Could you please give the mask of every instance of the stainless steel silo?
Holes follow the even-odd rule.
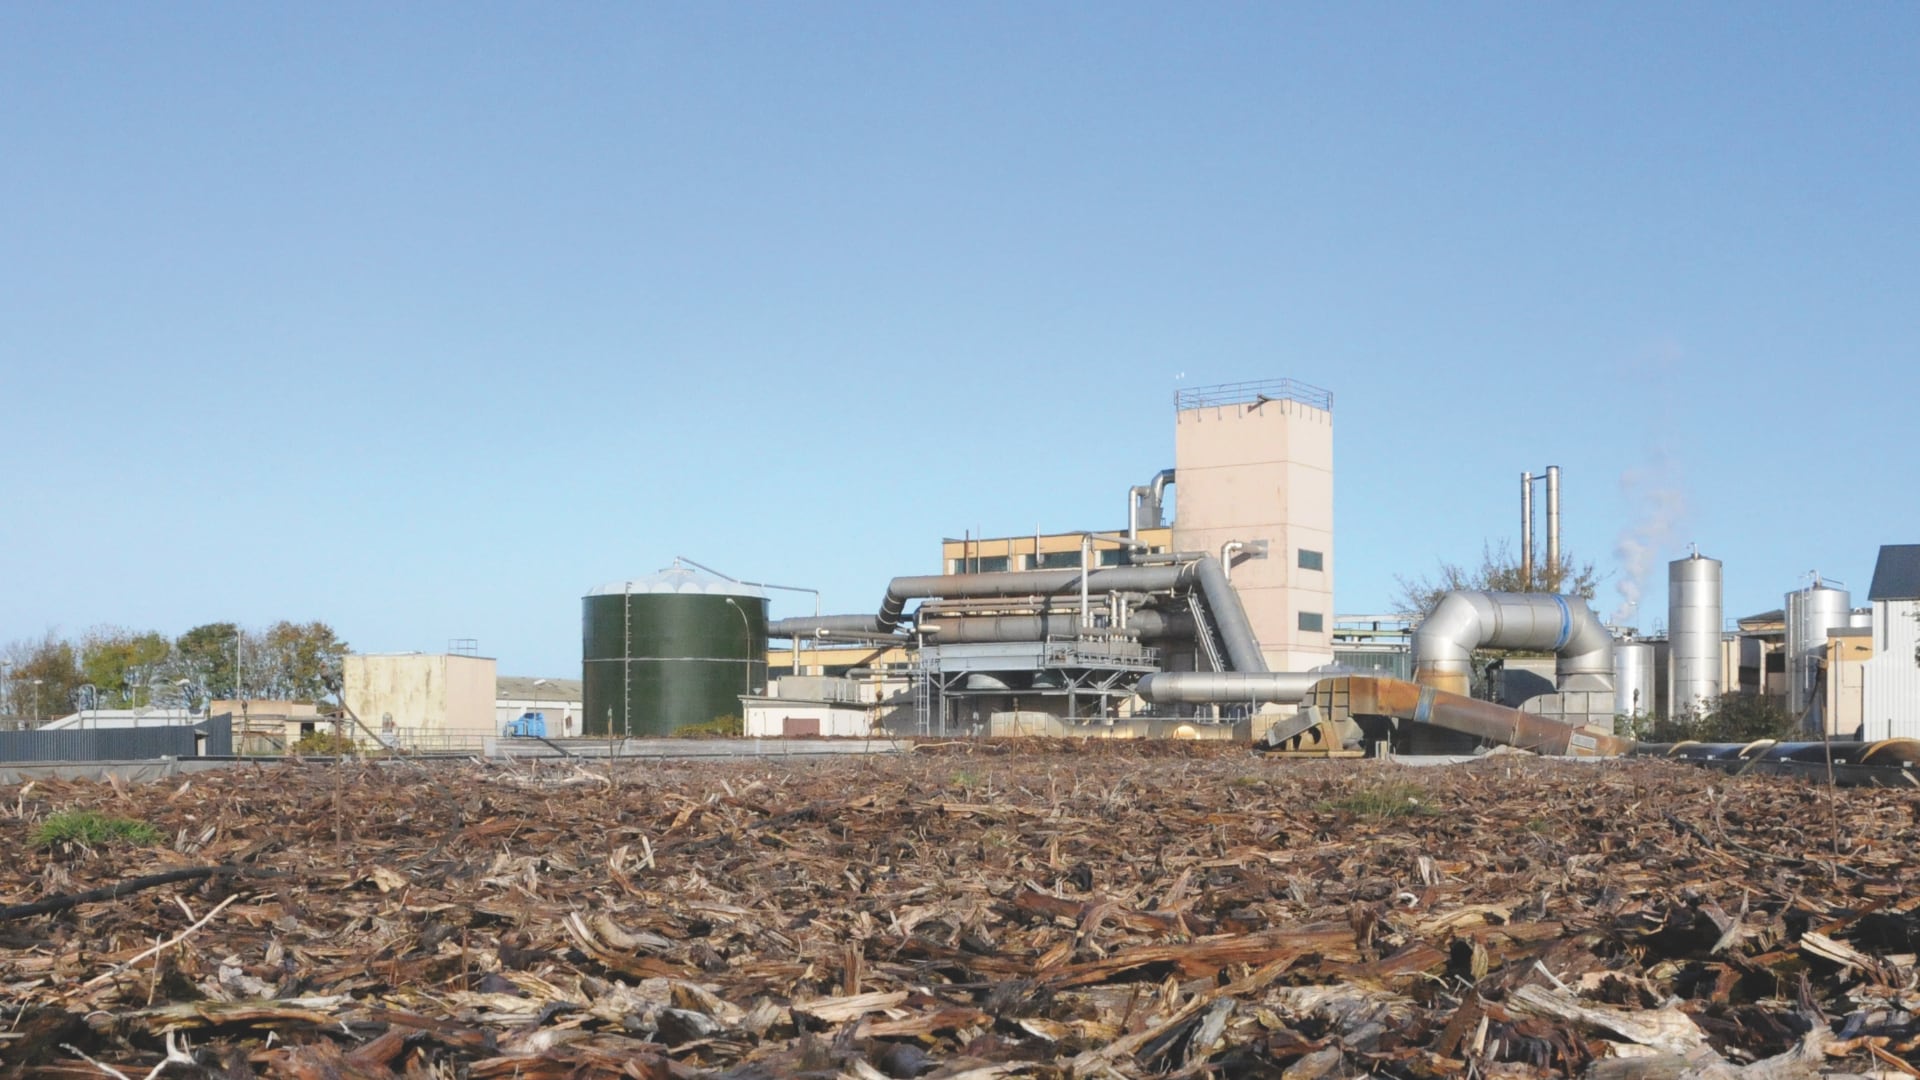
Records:
[[[1723,569],[1721,561],[1695,554],[1670,563],[1668,599],[1670,712],[1674,716],[1695,715],[1712,708],[1722,692]]]
[[[1853,609],[1849,614],[1847,626],[1853,629],[1866,629],[1872,627],[1872,607]]]
[[[1805,712],[1811,701],[1822,658],[1825,652],[1828,630],[1846,628],[1850,623],[1851,599],[1849,591],[1825,586],[1816,580],[1812,586],[1787,594],[1785,598],[1788,699],[1790,710],[1797,716]]]
[[[1615,672],[1615,711],[1619,716],[1633,717],[1651,715],[1654,711],[1655,676],[1653,647],[1647,643],[1623,639],[1615,642],[1613,651]]]

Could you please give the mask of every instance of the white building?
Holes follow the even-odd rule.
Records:
[[[1862,719],[1865,738],[1920,737],[1920,544],[1882,545],[1869,592],[1872,610],[1873,655],[1861,664],[1864,675]]]
[[[582,680],[574,679],[499,676],[496,681],[496,733],[505,734],[509,724],[528,712],[542,713],[545,717],[547,738],[577,737],[582,733],[583,699]]]

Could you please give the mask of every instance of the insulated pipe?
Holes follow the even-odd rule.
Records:
[[[844,615],[776,620],[769,627],[770,637],[808,636],[818,629],[886,634],[901,627],[907,602],[912,599],[937,598],[950,599],[1050,595],[1076,588],[1083,576],[1079,569],[1040,571],[1009,571],[973,574],[908,576],[894,578],[890,583],[878,615]],[[1139,592],[1167,591],[1194,583],[1197,564],[1181,565],[1106,568],[1088,575],[1090,588]]]
[[[1315,683],[1330,676],[1308,673],[1278,672],[1160,672],[1144,676],[1136,686],[1136,692],[1147,701],[1157,704],[1225,704],[1255,702],[1298,703],[1307,697]]]
[[[1139,512],[1141,501],[1150,497],[1154,510],[1152,527],[1160,527],[1163,523],[1163,502],[1165,486],[1175,482],[1175,469],[1165,469],[1160,471],[1148,485],[1140,485],[1129,488],[1128,527],[1126,536],[1130,540],[1138,540]]]
[[[1072,636],[1076,622],[1070,614],[1034,615],[935,616],[920,623],[918,628],[936,645],[989,642],[1040,641],[1049,637]],[[1183,613],[1167,613],[1151,609],[1143,609],[1129,613],[1129,628],[1145,640],[1160,640],[1172,638],[1191,638],[1194,633],[1194,621]]]
[[[1239,672],[1267,672],[1267,666],[1245,611],[1221,564],[1211,557],[1205,557],[1194,564],[1199,586],[1222,638],[1232,670]]]
[[[911,599],[1028,596],[1057,594],[1085,583],[1088,588],[1105,591],[1160,592],[1197,584],[1220,634],[1233,671],[1265,672],[1265,662],[1243,606],[1217,559],[1204,554],[1193,562],[1181,565],[1117,567],[1093,571],[1013,571],[978,574],[912,576],[892,579],[878,616],[836,616],[784,619],[768,625],[769,637],[813,636],[819,630],[889,635],[902,625],[906,603]]]
[[[1546,472],[1547,527],[1546,548],[1546,563],[1549,580],[1557,587],[1559,583],[1558,574],[1560,563],[1560,467],[1548,466]]]
[[[1556,594],[1456,591],[1447,593],[1432,613],[1415,629],[1412,639],[1414,682],[1466,697],[1469,693],[1472,650],[1483,647],[1552,651],[1557,655],[1556,672],[1558,690],[1611,690],[1613,686],[1612,638],[1583,599]]]
[[[1238,540],[1229,540],[1222,545],[1219,558],[1225,575],[1230,580],[1232,565],[1232,555],[1246,547],[1245,542]]]
[[[1088,580],[1093,568],[1093,538],[1091,534],[1085,534],[1082,540],[1081,551],[1080,598],[1080,621],[1078,633],[1083,634],[1087,631],[1090,621],[1090,592]]]

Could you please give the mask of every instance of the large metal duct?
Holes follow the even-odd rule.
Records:
[[[1447,593],[1432,613],[1421,623],[1412,636],[1414,682],[1463,696],[1469,696],[1472,650],[1482,647],[1551,651],[1557,655],[1556,680],[1559,691],[1609,690],[1613,688],[1612,638],[1583,599],[1555,594],[1457,591]]]
[[[1723,656],[1722,562],[1695,554],[1669,563],[1668,631],[1669,635],[1669,715],[1678,718],[1711,709],[1722,693]]]
[[[1136,693],[1146,700],[1158,704],[1225,704],[1258,702],[1297,703],[1305,699],[1316,682],[1329,676],[1321,673],[1259,672],[1160,672],[1144,676],[1136,687]]]
[[[1202,595],[1222,638],[1230,669],[1237,672],[1267,672],[1267,665],[1242,604],[1232,586],[1221,563],[1212,557],[1205,557],[1194,563]]]
[[[959,616],[942,613],[918,622],[917,629],[935,644],[1023,641],[1040,641],[1050,637],[1071,637],[1077,632],[1077,617],[1069,614],[1023,615],[977,615]],[[1129,613],[1127,628],[1146,640],[1192,637],[1196,630],[1191,616],[1144,609]]]
[[[862,635],[891,634],[903,626],[906,603],[914,599],[950,599],[1055,595],[1078,589],[1083,579],[1080,569],[898,577],[892,580],[877,616],[834,616],[782,619],[768,625],[769,637],[802,638],[822,633]],[[1086,575],[1086,589],[1095,592],[1162,592],[1197,586],[1217,627],[1231,668],[1238,671],[1266,671],[1265,663],[1241,602],[1216,559],[1203,555],[1192,562],[1177,565],[1118,567],[1093,571]],[[1018,637],[1000,640],[1034,640]]]
[[[1825,586],[1816,578],[1810,587],[1787,594],[1785,598],[1787,665],[1790,711],[1797,716],[1805,713],[1813,701],[1813,693],[1827,645],[1827,631],[1848,627],[1852,601],[1849,591]]]

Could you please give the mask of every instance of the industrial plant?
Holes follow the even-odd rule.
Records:
[[[1668,564],[1669,604],[1663,626],[1608,626],[1581,597],[1534,590],[1534,489],[1544,480],[1546,567],[1560,565],[1561,471],[1522,474],[1522,592],[1449,592],[1421,619],[1336,613],[1332,393],[1285,378],[1179,391],[1174,400],[1174,462],[1138,484],[1115,478],[1113,519],[1068,532],[942,539],[938,574],[892,577],[870,611],[770,619],[769,590],[805,588],[742,580],[683,557],[659,573],[600,586],[583,598],[583,731],[590,736],[650,737],[733,718],[749,736],[857,735],[1166,737],[1259,740],[1300,753],[1465,752],[1498,743],[1575,756],[1625,753],[1646,719],[1702,715],[1731,695],[1780,697],[1805,736],[1865,740],[1920,736],[1913,609],[1920,604],[1920,544],[1883,547],[1867,607],[1818,577],[1784,594],[1782,610],[1727,623],[1721,562],[1697,550]]]
[[[208,701],[203,709],[100,709],[98,696],[31,732],[0,732],[0,756],[13,761],[138,757],[163,742],[169,754],[260,756],[331,746],[447,754],[569,752],[563,744],[698,735],[788,739],[1011,737],[1018,736],[1225,740],[1293,755],[1466,755],[1499,745],[1552,754],[1607,757],[1692,738],[1689,725],[1746,701],[1767,703],[1769,737],[1869,745],[1920,738],[1920,545],[1884,545],[1863,606],[1844,585],[1812,573],[1783,589],[1780,609],[1729,618],[1722,562],[1697,548],[1668,563],[1665,619],[1640,611],[1637,626],[1610,623],[1564,586],[1561,468],[1521,472],[1518,570],[1503,590],[1432,592],[1418,614],[1341,614],[1335,604],[1333,393],[1282,378],[1183,390],[1173,397],[1173,461],[1149,476],[1112,477],[1112,517],[1075,530],[929,539],[936,574],[904,573],[879,583],[871,609],[827,614],[811,586],[751,580],[682,556],[658,572],[597,584],[582,598],[579,678],[504,678],[468,638],[438,653],[347,654],[339,666],[338,708],[304,699]],[[813,614],[773,619],[769,597],[781,591],[813,597]],[[1544,494],[1543,562],[1536,564],[1536,494]]]

